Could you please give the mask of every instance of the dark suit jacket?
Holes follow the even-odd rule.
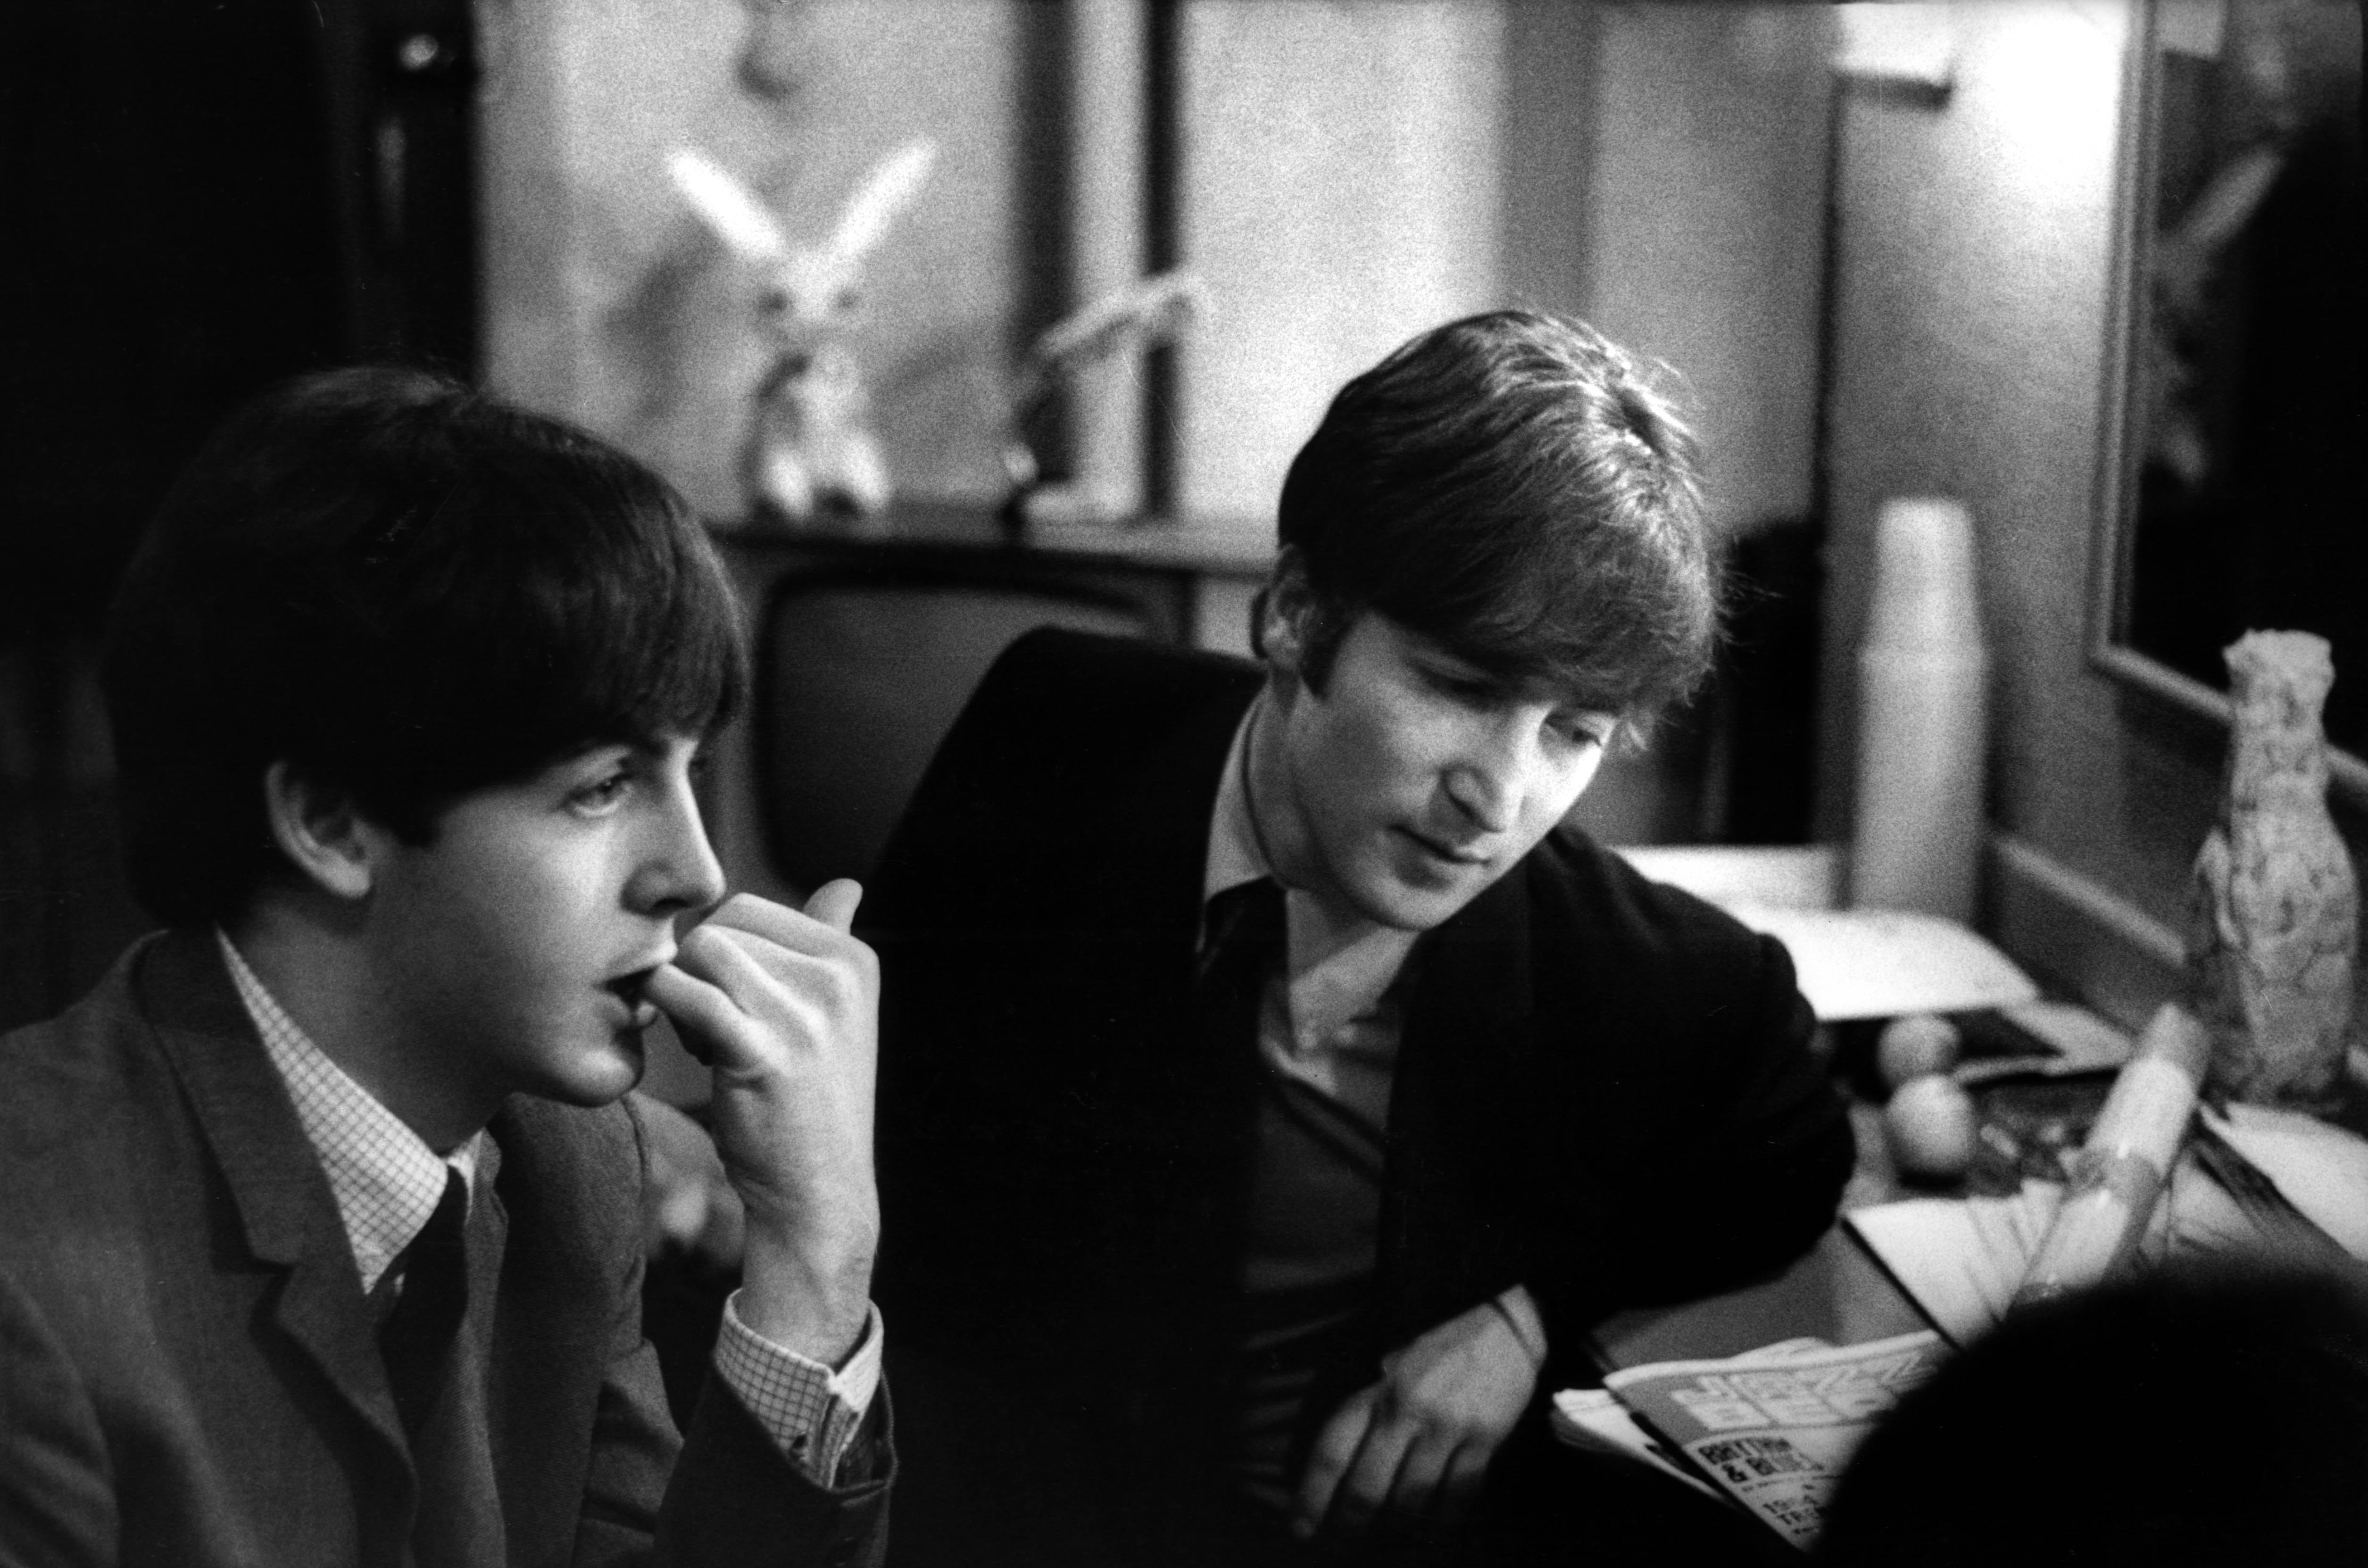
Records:
[[[1239,661],[1042,631],[1017,642],[989,675],[935,758],[875,877],[864,914],[883,972],[882,1304],[904,1345],[1050,1383],[1053,1403],[1167,1483],[1202,1477],[1223,1449],[1257,1067],[1250,1040],[1212,1051],[1195,1019],[1192,985],[1209,824],[1228,741],[1263,676]],[[1540,1300],[1555,1356],[1541,1389],[1562,1386],[1588,1327],[1611,1310],[1706,1294],[1771,1271],[1806,1248],[1829,1222],[1853,1153],[1840,1101],[1804,1048],[1813,1023],[1782,947],[1567,832],[1557,834],[1423,942],[1392,1094],[1376,1282],[1357,1346],[1326,1381],[1337,1396],[1375,1379],[1380,1355],[1519,1281]]]
[[[143,940],[68,1014],[0,1042],[0,1563],[191,1565],[393,1564],[404,1559],[418,1487],[340,1218],[321,1167],[207,934],[180,932]],[[472,1221],[471,1387],[484,1402],[509,1562],[538,1564],[673,1562],[814,1564],[879,1560],[890,1469],[883,1409],[873,1415],[872,1478],[827,1493],[800,1476],[734,1396],[712,1380],[685,1443],[667,1418],[655,1357],[640,1330],[642,1133],[626,1109],[579,1110],[518,1098],[490,1126],[500,1153],[487,1224]]]

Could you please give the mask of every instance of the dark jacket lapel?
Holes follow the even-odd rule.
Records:
[[[287,1270],[275,1307],[275,1324],[309,1359],[355,1419],[374,1433],[388,1467],[384,1488],[375,1491],[407,1525],[414,1487],[405,1444],[335,1199],[290,1098],[235,992],[210,931],[173,931],[154,940],[142,954],[134,984],[230,1191],[248,1249],[258,1262]]]
[[[1395,1345],[1515,1281],[1519,1247],[1508,1199],[1520,1188],[1519,1173],[1497,1166],[1506,1154],[1504,1109],[1520,1104],[1533,1009],[1530,899],[1524,866],[1515,868],[1420,943],[1391,1098],[1379,1256],[1379,1326],[1384,1345]]]
[[[1107,851],[1097,858],[1099,885],[1092,904],[1123,918],[1154,950],[1176,959],[1177,983],[1189,983],[1199,928],[1212,818],[1224,767],[1235,731],[1257,693],[1258,682],[1233,670],[1212,670],[1181,707],[1177,722],[1146,756],[1128,787],[1112,800],[1105,824]]]
[[[1118,1244],[1098,1267],[1107,1324],[1124,1324],[1125,1343],[1084,1364],[1123,1367],[1123,1418],[1166,1473],[1221,1452],[1251,1122],[1255,1059],[1250,1041],[1213,1042],[1203,1032],[1193,980],[1211,818],[1230,742],[1260,682],[1247,665],[1178,665],[1167,690],[1144,690],[1142,700],[1168,702],[1156,741],[1133,755],[1082,837],[1089,864],[1069,918],[1100,937],[1110,960],[1080,983],[1078,1029],[1109,1081],[1091,1096],[1105,1146],[1128,1152],[1104,1167],[1115,1178],[1094,1201]],[[1174,1379],[1175,1368],[1199,1368],[1216,1374]]]

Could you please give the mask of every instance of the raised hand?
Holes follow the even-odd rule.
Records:
[[[819,1362],[837,1366],[855,1346],[868,1320],[870,1282],[880,1223],[872,1151],[879,984],[877,960],[849,931],[861,889],[843,879],[817,890],[802,912],[742,893],[684,937],[675,960],[653,973],[644,994],[671,1017],[686,1046],[715,1071],[712,1121],[719,1154],[747,1215],[740,1318],[756,1334]]]

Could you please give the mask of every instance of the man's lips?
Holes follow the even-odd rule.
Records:
[[[1493,857],[1476,842],[1459,845],[1438,839],[1411,828],[1399,827],[1397,831],[1433,858],[1452,865],[1475,867],[1489,865]]]
[[[620,999],[636,1028],[644,1028],[656,1021],[658,1008],[645,995],[647,982],[659,965],[654,964],[615,976],[602,983],[602,988]]]

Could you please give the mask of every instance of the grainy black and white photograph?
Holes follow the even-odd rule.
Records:
[[[11,1568],[1567,1568],[2331,1565],[2368,1562],[2368,991],[2359,928],[2368,819],[2368,538],[2362,526],[2361,0],[39,0],[0,44],[0,1564]]]

